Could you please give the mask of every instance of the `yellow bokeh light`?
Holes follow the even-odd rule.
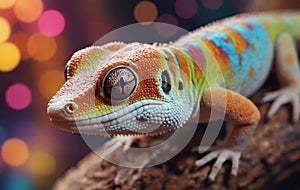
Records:
[[[7,9],[11,7],[15,4],[16,0],[0,0],[0,9]]]
[[[55,173],[54,172],[56,168],[56,162],[53,156],[47,152],[43,151],[38,151],[33,153],[32,153],[30,157],[28,162],[28,166],[31,172],[36,175],[41,176],[47,176],[53,173]]]
[[[54,56],[57,46],[55,39],[50,37],[47,37],[39,33],[37,33],[30,36],[30,37],[27,44],[27,49],[30,56],[35,60],[43,62],[48,60]]]
[[[14,12],[19,21],[25,22],[28,23],[36,21],[39,17],[43,11],[43,2],[40,0],[18,0],[15,5],[14,8]]]
[[[136,5],[134,11],[134,15],[137,22],[153,22],[157,18],[158,12],[156,5],[153,2],[149,1],[142,1]]]
[[[14,32],[11,37],[10,40],[13,43],[18,47],[21,53],[21,59],[24,60],[28,59],[30,57],[27,49],[27,43],[29,39],[30,35],[29,33],[21,31],[16,31],[18,32]]]
[[[63,74],[63,70],[48,70],[48,71],[42,74],[39,80],[38,87],[38,89],[41,95],[46,99],[50,99],[63,84],[65,82]]]
[[[8,72],[16,68],[18,65],[20,61],[21,56],[20,52],[18,48],[15,44],[11,43],[0,43],[0,71],[4,72]]]
[[[11,31],[11,29],[8,21],[4,18],[0,17],[0,32],[1,30],[0,37],[0,42],[4,42],[5,41],[9,38]]]
[[[23,164],[27,161],[29,154],[28,146],[27,146],[25,142],[20,139],[16,138],[11,138],[4,142],[1,149],[1,153],[3,161],[7,164],[11,166],[19,166]]]

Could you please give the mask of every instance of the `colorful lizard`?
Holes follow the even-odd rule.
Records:
[[[299,62],[294,40],[300,37],[300,13],[288,11],[284,12],[271,12],[239,15],[219,21],[190,33],[173,43],[168,44],[154,45],[135,43],[126,44],[119,42],[110,43],[102,46],[93,46],[76,52],[67,64],[66,73],[67,81],[63,86],[49,102],[47,111],[52,122],[62,129],[67,131],[105,135],[128,135],[139,134],[152,135],[164,133],[182,126],[190,119],[200,114],[199,122],[208,122],[209,114],[213,112],[223,114],[227,124],[233,128],[223,144],[216,150],[211,152],[196,162],[196,166],[202,166],[216,158],[208,179],[214,180],[226,159],[232,161],[231,174],[236,175],[241,154],[251,137],[260,119],[260,114],[256,106],[246,97],[257,91],[263,84],[270,72],[274,58],[279,81],[282,86],[280,90],[269,93],[263,98],[263,102],[275,100],[268,112],[268,117],[272,116],[282,104],[289,103],[293,104],[293,121],[298,121],[300,113],[299,102],[300,83]],[[153,128],[158,124],[160,128]],[[221,71],[221,75],[215,74]],[[216,117],[212,119],[223,119]]]

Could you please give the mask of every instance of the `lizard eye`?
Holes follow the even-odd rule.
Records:
[[[102,81],[102,87],[105,97],[115,101],[120,101],[125,100],[132,96],[136,89],[137,85],[137,76],[135,72],[131,69],[128,67],[124,66],[121,66],[114,68],[107,72],[105,76]]]
[[[64,77],[67,82],[68,79],[67,75],[68,71],[68,65],[66,65],[64,71]]]
[[[164,93],[169,94],[169,93],[171,89],[171,83],[169,74],[166,70],[162,72],[161,77],[162,82],[161,86],[162,84],[162,88],[164,92]]]

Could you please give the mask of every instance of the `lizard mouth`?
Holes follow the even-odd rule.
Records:
[[[52,123],[57,126],[61,129],[65,131],[78,133],[85,134],[92,134],[105,136],[109,136],[118,134],[122,135],[147,133],[151,130],[152,131],[158,128],[156,124],[163,125],[162,118],[158,119],[157,115],[158,116],[162,117],[164,112],[166,109],[165,102],[160,100],[152,100],[148,99],[137,102],[118,110],[109,114],[97,117],[78,119],[72,118],[69,120],[59,120],[51,119]],[[157,117],[152,117],[155,115]],[[153,125],[153,127],[150,126]]]

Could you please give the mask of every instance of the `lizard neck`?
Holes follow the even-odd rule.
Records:
[[[201,38],[196,38],[192,40],[181,40],[170,45],[161,47],[161,50],[168,61],[169,67],[174,78],[178,81],[184,74],[185,78],[184,79],[186,88],[193,89],[192,92],[185,90],[187,96],[193,96],[193,101],[194,113],[199,113],[199,108],[201,97],[205,90],[210,87],[216,86],[221,87],[225,87],[225,79],[230,78],[226,75],[231,75],[231,69],[229,61],[230,60],[223,56],[227,54],[222,53],[222,49],[219,48],[209,40]]]
[[[199,114],[199,107],[202,94],[208,87],[208,84],[206,78],[206,71],[208,58],[207,53],[203,44],[199,41],[193,41],[182,44],[173,44],[168,46],[164,46],[158,47],[166,60],[166,64],[168,64],[169,71],[172,76],[173,82],[175,85],[175,87],[179,92],[181,88],[183,88],[184,94],[180,96],[184,96],[190,100],[190,104],[187,109],[193,108],[193,113]],[[177,93],[180,94],[180,92]]]

